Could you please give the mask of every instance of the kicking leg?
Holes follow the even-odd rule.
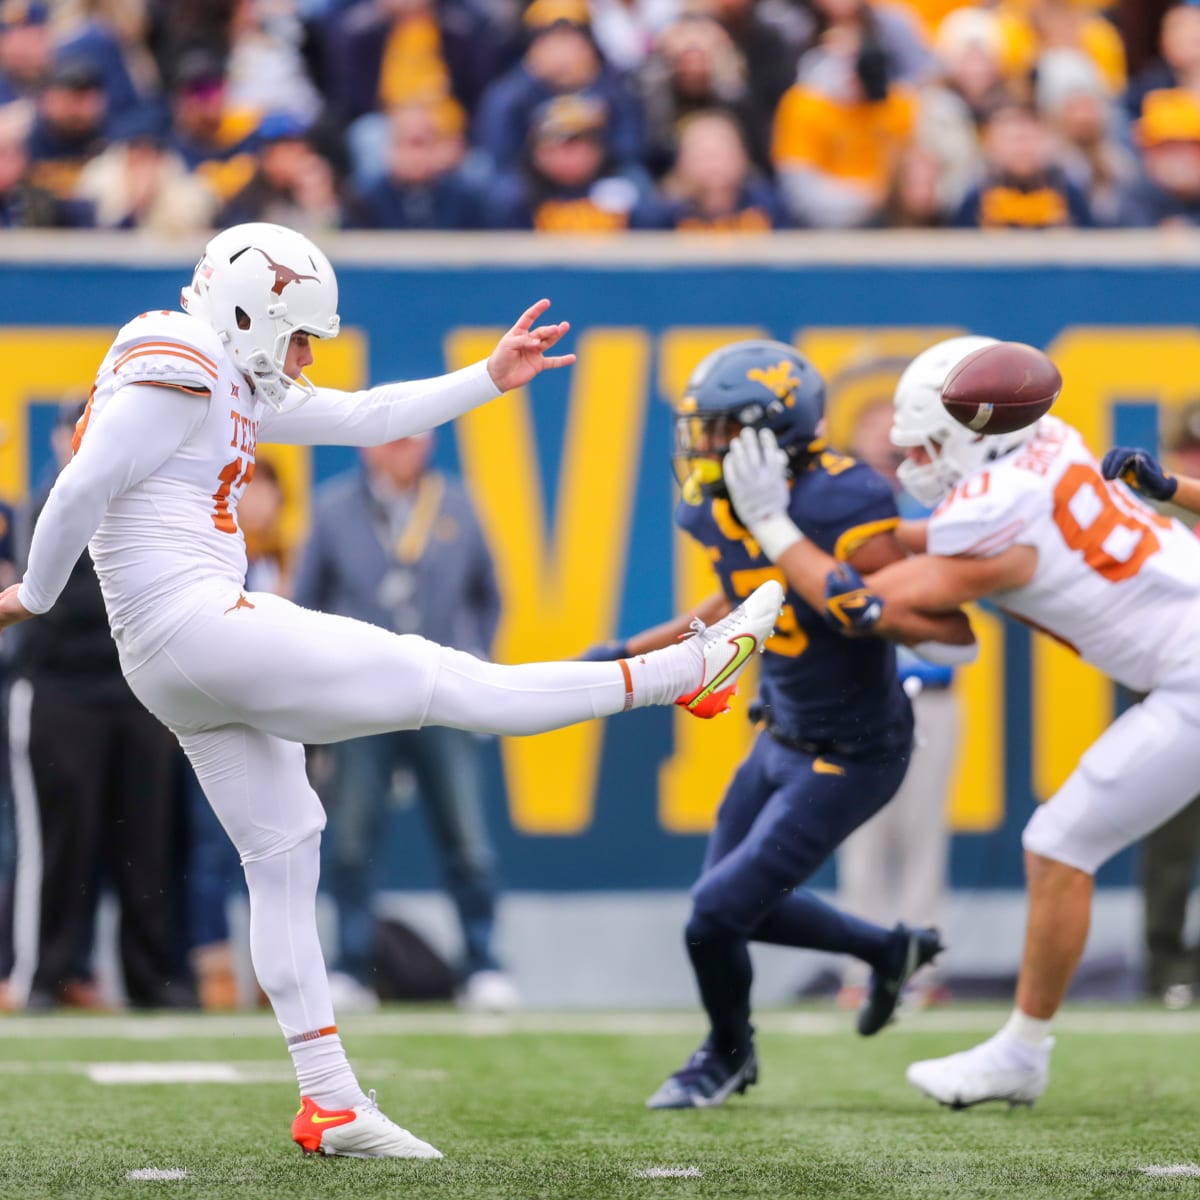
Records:
[[[177,732],[241,723],[292,741],[316,744],[431,723],[503,735],[532,734],[646,705],[669,704],[686,697],[700,711],[723,698],[770,633],[781,602],[780,586],[772,582],[763,585],[728,616],[698,635],[667,648],[616,662],[559,662],[502,667],[412,636],[399,636],[359,621],[308,611],[276,596],[256,593],[222,610],[224,597],[197,613],[153,658],[128,674],[129,683],[146,705]]]

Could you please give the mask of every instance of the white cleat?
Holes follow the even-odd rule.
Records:
[[[364,1102],[349,1109],[339,1110],[321,1109],[310,1097],[304,1097],[292,1127],[293,1139],[306,1154],[360,1158],[406,1158],[441,1159],[443,1154],[388,1118],[378,1107],[373,1089]]]
[[[776,580],[769,580],[757,588],[726,617],[709,627],[699,626],[694,641],[702,653],[703,677],[695,690],[678,697],[675,702],[697,717],[710,718],[728,710],[730,697],[735,693],[737,680],[772,633],[783,606],[784,594],[782,586]]]
[[[467,977],[457,998],[458,1006],[465,1011],[483,1013],[507,1013],[518,1007],[520,1002],[519,993],[511,977],[505,972],[495,969],[485,969],[473,973]]]
[[[919,1061],[910,1065],[905,1073],[907,1081],[924,1094],[949,1107],[960,1109],[991,1101],[1007,1102],[1010,1107],[1021,1105],[1031,1106],[1045,1091],[1049,1078],[1049,1056],[1055,1040],[1048,1037],[1043,1047],[1014,1046],[1012,1038],[999,1034],[971,1049],[942,1058]]]

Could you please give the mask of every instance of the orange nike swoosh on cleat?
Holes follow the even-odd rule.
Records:
[[[842,766],[832,763],[821,757],[818,757],[813,759],[812,768],[815,773],[820,774],[843,776],[845,775],[845,770]]]
[[[719,689],[722,683],[726,680],[753,654],[757,647],[757,639],[751,634],[741,634],[730,640],[735,647],[735,654],[714,679],[702,688],[687,704],[688,709],[694,708],[709,695]]]

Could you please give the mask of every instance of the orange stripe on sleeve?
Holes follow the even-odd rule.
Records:
[[[148,351],[159,350],[182,353],[193,356],[215,374],[218,369],[217,365],[213,360],[194,347],[183,343],[167,341],[137,343],[117,359],[115,366],[119,367],[130,359]]]

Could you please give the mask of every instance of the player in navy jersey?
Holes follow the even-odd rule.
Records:
[[[789,345],[756,339],[730,345],[711,354],[695,370],[677,407],[675,467],[683,490],[675,521],[709,552],[721,589],[698,607],[697,617],[714,621],[767,578],[787,587],[786,605],[762,657],[761,697],[762,731],[727,788],[693,895],[685,942],[712,1029],[699,1050],[646,1101],[650,1108],[713,1107],[757,1081],[750,1003],[752,972],[747,943],[757,941],[856,955],[874,969],[857,1023],[860,1034],[873,1035],[891,1020],[904,983],[942,949],[936,929],[883,928],[841,912],[802,887],[847,835],[879,810],[896,792],[907,768],[913,738],[912,708],[898,681],[894,648],[882,639],[846,637],[836,629],[839,606],[809,606],[791,585],[776,560],[791,541],[803,536],[861,572],[874,570],[906,554],[896,534],[899,520],[891,487],[867,465],[828,450],[821,436],[825,385],[814,367]],[[732,504],[726,476],[739,465],[737,435],[742,430],[772,434],[763,443],[788,462],[786,517],[747,529],[751,517]],[[588,655],[638,654],[665,644],[685,631],[678,620]],[[964,616],[934,617],[920,634],[930,642],[968,640]],[[755,509],[754,480],[766,473],[744,469],[743,505]]]

